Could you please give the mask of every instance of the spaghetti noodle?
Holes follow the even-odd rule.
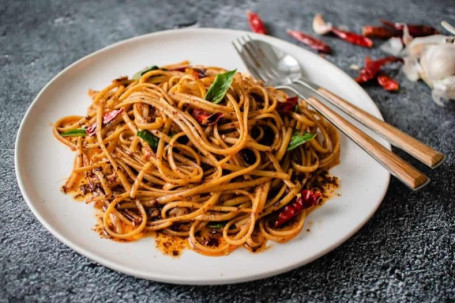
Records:
[[[264,247],[267,240],[285,242],[296,236],[302,229],[306,216],[316,205],[302,203],[301,191],[317,195],[324,190],[320,182],[328,179],[327,170],[338,162],[340,146],[338,132],[330,123],[308,107],[305,101],[290,98],[283,92],[263,85],[247,75],[233,71],[229,72],[217,67],[190,66],[187,61],[173,65],[150,68],[135,75],[134,79],[124,77],[115,80],[101,91],[88,91],[92,99],[86,116],[68,116],[56,121],[53,131],[56,138],[76,153],[72,172],[62,189],[88,202],[92,202],[102,211],[102,228],[111,239],[134,240],[150,234],[161,234],[188,239],[190,247],[197,252],[207,255],[224,255],[241,246],[255,251]]]

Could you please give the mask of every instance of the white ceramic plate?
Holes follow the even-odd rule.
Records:
[[[74,114],[83,115],[90,101],[86,91],[90,88],[97,89],[105,87],[113,79],[122,75],[131,75],[146,66],[169,64],[188,59],[195,64],[212,65],[247,72],[245,67],[231,45],[233,39],[246,33],[241,31],[214,29],[188,29],[159,32],[134,38],[118,43],[96,52],[76,62],[61,72],[45,86],[33,102],[23,120],[17,136],[15,161],[18,184],[29,207],[41,223],[58,239],[81,254],[112,269],[138,277],[166,282],[188,284],[216,284],[240,282],[272,276],[303,265],[331,251],[355,233],[373,214],[382,200],[388,187],[389,175],[384,169],[353,143],[343,136],[340,163],[331,172],[342,179],[341,196],[334,198],[310,215],[300,236],[285,244],[272,244],[271,248],[259,254],[251,254],[242,248],[225,257],[206,257],[187,250],[178,259],[163,255],[156,249],[152,237],[131,243],[121,243],[104,239],[92,230],[96,221],[93,206],[76,201],[60,192],[60,187],[71,171],[74,155],[68,148],[54,139],[51,133],[51,124],[63,116]],[[262,39],[284,49],[299,59],[311,80],[330,89],[381,119],[381,114],[364,90],[338,68],[316,55],[297,46],[272,37],[250,34],[258,39]]]

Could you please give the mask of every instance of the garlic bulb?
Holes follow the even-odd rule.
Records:
[[[422,67],[423,71],[423,79],[430,85],[431,82],[443,79],[450,76],[455,75],[455,44],[445,43],[447,44],[441,44],[428,46],[423,53],[421,57],[420,63]]]
[[[440,105],[444,105],[444,100],[455,100],[455,38],[447,36],[435,35],[426,37],[413,39],[406,47],[404,51],[404,62],[403,71],[410,81],[416,81],[422,79],[433,89],[432,96],[434,101]]]

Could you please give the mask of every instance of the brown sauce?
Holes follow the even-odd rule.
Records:
[[[169,256],[176,257],[180,256],[183,250],[189,248],[189,244],[187,239],[181,237],[169,235],[162,233],[155,233],[154,238],[155,242],[155,246],[164,254]]]

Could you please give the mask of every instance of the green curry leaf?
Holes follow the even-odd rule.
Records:
[[[292,150],[301,145],[307,142],[312,140],[316,135],[308,132],[306,132],[303,134],[297,131],[295,131],[292,136],[289,144],[287,150],[288,151]]]
[[[148,143],[151,147],[156,149],[158,145],[159,140],[160,139],[156,137],[151,133],[147,130],[141,130],[137,132],[137,136],[141,138]]]
[[[77,136],[86,136],[87,134],[87,133],[86,129],[82,128],[77,128],[79,129],[72,129],[64,132],[60,134],[60,135],[64,137]]]
[[[207,226],[213,229],[219,229],[223,228],[226,224],[226,222],[210,222]]]
[[[214,81],[208,90],[205,96],[205,99],[212,102],[216,104],[222,101],[227,92],[231,85],[235,74],[237,70],[236,69],[231,71],[230,71],[220,74],[217,75]]]

